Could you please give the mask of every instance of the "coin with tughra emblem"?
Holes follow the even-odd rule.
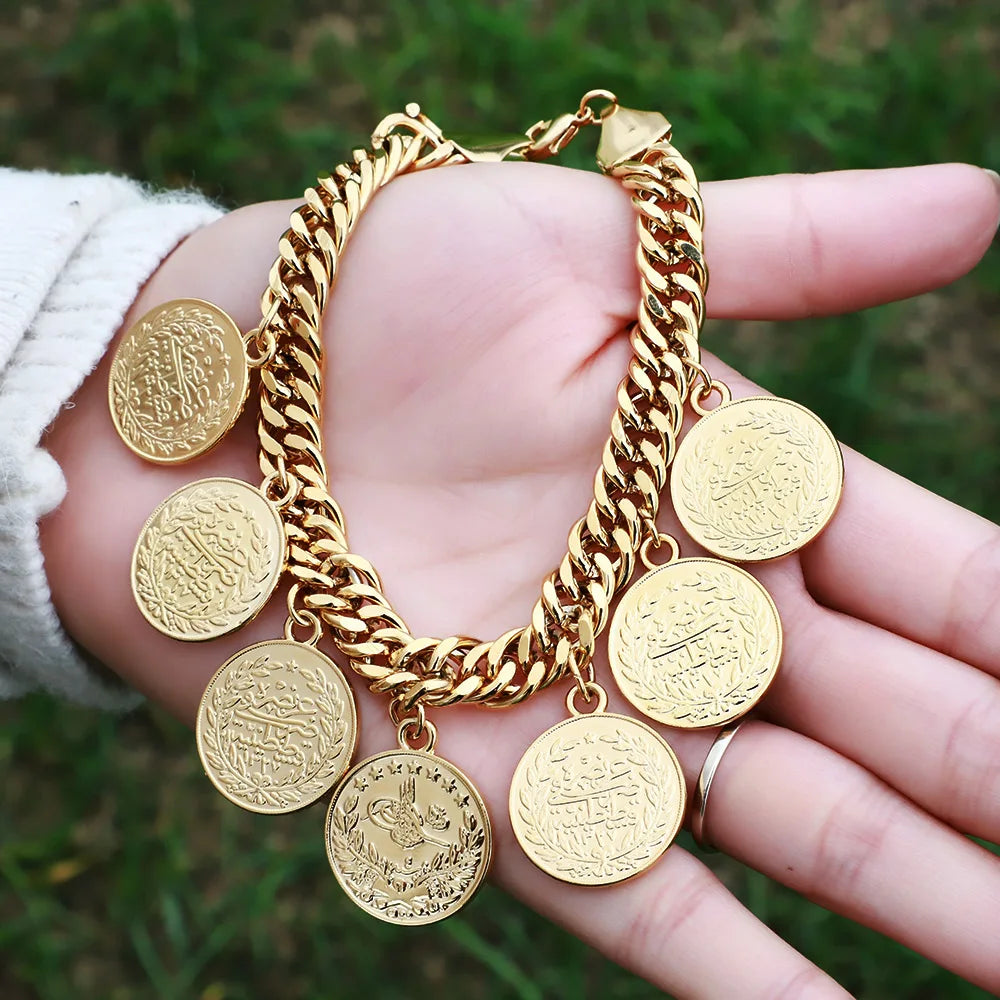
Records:
[[[492,852],[492,831],[485,803],[468,777],[448,761],[423,750],[398,749],[381,753],[358,764],[339,785],[327,813],[326,840],[328,859],[337,880],[354,903],[369,914],[389,923],[412,926],[433,923],[455,913],[473,896],[488,871]]]

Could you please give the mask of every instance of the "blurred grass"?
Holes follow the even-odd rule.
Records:
[[[109,169],[167,186],[195,185],[229,205],[294,194],[358,143],[381,115],[414,99],[455,132],[520,130],[537,118],[569,108],[592,85],[614,88],[628,106],[664,109],[703,180],[791,170],[833,169],[958,160],[1000,167],[1000,31],[993,2],[755,2],[554,2],[550,0],[301,3],[51,0],[5,7],[0,33],[0,163],[66,170]],[[153,709],[119,720],[37,696],[0,708],[0,758],[5,788],[0,820],[0,995],[4,998],[216,999],[442,995],[475,998],[639,998],[654,991],[495,890],[486,890],[462,916],[435,928],[399,933],[355,913],[333,886],[320,845],[318,814],[262,820],[226,806],[201,778],[188,733]],[[958,502],[999,520],[1000,344],[994,322],[1000,303],[1000,256],[994,250],[975,274],[938,293],[851,317],[791,324],[712,324],[708,344],[770,388],[814,406],[849,444]],[[757,914],[858,996],[870,1000],[972,999],[986,995],[902,948],[810,904],[729,860],[719,859],[716,869]],[[927,206],[926,240],[935,240],[934,206]],[[574,148],[569,163],[584,166],[590,153]]]

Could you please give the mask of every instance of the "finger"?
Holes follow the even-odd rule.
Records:
[[[854,618],[817,606],[786,573],[774,568],[761,574],[781,610],[784,635],[783,666],[762,708],[767,717],[822,742],[875,773],[928,810],[962,831],[1000,843],[1000,726],[1000,682],[966,664]]]
[[[921,293],[953,281],[974,266],[991,243],[1000,215],[1000,190],[986,171],[971,165],[954,163],[892,169],[767,176],[703,184],[706,255],[711,275],[708,303],[710,316],[749,319],[786,319],[847,312]],[[592,290],[603,287],[611,291],[624,319],[634,318],[636,277],[633,262],[635,239],[632,213],[616,183],[585,173],[518,164],[518,175],[502,165],[467,171],[467,180],[489,182],[494,199],[502,195],[504,215],[509,221],[512,195],[522,214],[521,226],[530,228],[535,276],[550,273],[552,256],[592,307]],[[450,238],[468,240],[471,217],[467,210]],[[452,184],[442,171],[419,178],[424,186]],[[431,197],[421,231],[427,232],[433,218],[442,218]],[[932,212],[935,221],[933,238],[928,238],[927,219]],[[549,291],[534,281],[531,292],[543,297]],[[503,180],[521,182],[504,194]]]
[[[785,319],[850,311],[918,294],[952,281],[972,268],[991,243],[1000,213],[1000,190],[984,169],[962,164],[942,164],[919,167],[764,177],[706,185],[706,255],[713,275],[708,310],[717,317]],[[934,217],[933,238],[928,238],[927,217]]]
[[[997,526],[925,490],[856,453],[845,448],[845,488],[842,503],[828,530],[801,557],[809,590],[824,604],[898,633],[1000,676],[1000,530]]]
[[[847,992],[747,911],[703,864],[677,846],[647,875],[610,889],[556,885],[539,874],[513,843],[505,844],[503,858],[498,866],[500,883],[541,913],[573,931],[585,941],[680,1000],[718,1000],[722,998],[820,1000],[850,997]]]
[[[1000,923],[1000,860],[930,817],[862,769],[819,744],[791,732],[759,722],[747,724],[732,741],[716,773],[706,811],[707,834],[722,849],[816,901],[892,937],[993,993],[1000,989],[1000,952],[996,947],[996,930]]]
[[[528,860],[513,837],[505,806],[515,761],[525,746],[557,717],[562,691],[523,706],[516,717],[502,718],[473,709],[457,712],[469,725],[448,727],[448,754],[469,771],[493,806],[492,811],[497,848],[493,876],[503,887],[609,956],[680,1000],[718,1000],[730,997],[765,1000],[783,997],[812,1000],[849,997],[843,989],[751,914],[701,862],[676,846],[644,875],[610,887],[574,887],[545,875]]]

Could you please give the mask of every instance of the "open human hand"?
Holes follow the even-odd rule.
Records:
[[[378,566],[391,599],[417,634],[473,634],[487,639],[527,621],[541,579],[561,558],[568,528],[585,510],[629,348],[625,332],[637,305],[632,209],[617,183],[596,175],[539,164],[457,166],[402,178],[378,195],[349,246],[327,316],[326,441],[332,490],[346,513],[351,547]],[[779,606],[785,633],[783,666],[755,721],[740,729],[717,772],[707,815],[709,836],[721,849],[809,897],[901,941],[985,988],[1000,992],[1000,860],[967,838],[1000,839],[1000,529],[847,450],[844,501],[827,531],[801,554],[755,569]],[[761,178],[705,185],[711,316],[785,319],[853,310],[938,287],[972,268],[992,239],[1000,209],[1000,191],[978,167],[945,165],[901,170]],[[521,898],[678,998],[841,998],[843,990],[749,913],[698,859],[676,846],[644,877],[609,888],[577,888],[547,878],[520,853],[507,821],[507,787],[516,762],[533,737],[564,716],[562,684],[508,712],[452,707],[435,713],[443,753],[474,779],[490,806],[497,842],[494,878]],[[151,630],[134,606],[129,586],[130,551],[146,515],[172,490],[203,475],[228,475],[258,481],[253,416],[246,416],[217,450],[183,468],[148,466],[120,445],[106,411],[107,359],[53,426],[46,443],[66,472],[69,496],[43,527],[43,546],[57,607],[70,634],[123,677],[191,725],[208,677],[238,648],[279,635],[285,611],[279,600],[238,635],[194,646],[176,643]],[[245,208],[192,235],[166,260],[138,297],[125,325],[167,298],[196,296],[218,303],[246,330],[258,323],[258,296],[294,202]],[[355,684],[361,711],[361,755],[395,743],[386,703]],[[689,784],[696,778],[713,734],[670,731]],[[740,397],[759,390],[710,356],[705,365]],[[616,693],[604,655],[595,664],[615,711],[633,712]],[[663,504],[662,525],[680,540],[682,555],[698,554]]]

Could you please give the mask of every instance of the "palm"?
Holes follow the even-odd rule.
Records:
[[[341,288],[331,307],[330,326],[358,332],[332,339],[330,346],[329,452],[336,456],[333,487],[347,514],[353,546],[375,560],[400,611],[419,631],[492,633],[525,621],[541,577],[560,557],[570,524],[585,511],[628,348],[620,334],[634,305],[633,275],[624,272],[625,286],[586,285],[574,269],[577,263],[531,224],[544,210],[543,203],[511,206],[518,188],[494,187],[495,169],[465,171],[471,209],[457,219],[447,208],[455,187],[443,171],[417,177],[387,190],[346,258]],[[411,207],[416,197],[427,220],[445,219],[430,227],[410,221],[399,238],[404,250],[393,260],[375,240],[382,220]],[[543,186],[567,172],[541,169]],[[634,237],[626,214],[621,235],[626,246]],[[608,183],[588,175],[570,175],[587,185]],[[362,268],[368,279],[352,280]]]
[[[541,578],[561,556],[568,526],[585,511],[628,347],[621,333],[636,307],[628,203],[610,181],[548,168],[476,168],[434,172],[394,184],[376,201],[348,254],[328,319],[327,445],[334,492],[346,510],[352,546],[379,566],[389,595],[415,632],[494,634],[526,622]],[[847,491],[839,516],[819,543],[759,573],[779,604],[787,638],[782,672],[763,710],[770,723],[753,723],[733,743],[713,787],[709,831],[723,849],[812,896],[896,937],[983,985],[1000,988],[1000,964],[987,930],[1000,925],[1000,862],[960,836],[965,832],[1000,841],[995,711],[1000,702],[1000,651],[989,627],[997,607],[982,599],[969,613],[974,629],[949,610],[966,572],[996,581],[995,559],[974,555],[996,541],[991,527],[850,454]],[[971,170],[953,167],[947,178],[857,179],[850,188],[813,192],[813,256],[790,268],[786,247],[798,228],[766,235],[782,197],[801,211],[809,192],[781,179],[721,185],[707,196],[714,315],[779,316],[854,308],[939,285],[973,264],[989,239],[997,195]],[[682,997],[806,995],[841,996],[839,989],[743,910],[694,858],[675,848],[649,877],[609,890],[578,890],[552,882],[531,868],[512,842],[505,816],[507,781],[527,741],[560,716],[557,693],[542,696],[511,712],[440,711],[442,753],[469,771],[488,797],[500,839],[498,877],[517,893]],[[111,437],[99,392],[85,387],[72,421],[60,424],[51,443],[71,482],[70,498],[49,529],[50,564],[62,613],[79,638],[126,676],[189,720],[208,674],[243,639],[183,650],[134,621],[109,642],[103,625],[129,605],[126,564],[133,534],[115,510],[114,525],[79,462],[80,441]],[[275,235],[265,227],[226,282],[200,268],[211,255],[211,230],[189,241],[146,289],[139,308],[178,294],[214,298],[251,326],[254,284],[264,272]],[[136,523],[169,488],[221,466],[252,479],[252,429],[247,427],[198,468],[149,473],[108,443],[106,473],[132,483],[127,518]],[[107,526],[114,564],[83,605],[71,586],[87,555],[82,523],[88,516]],[[913,241],[925,198],[944,188],[953,191],[952,232],[924,251]],[[897,205],[865,233],[838,229],[837,195],[878,203],[890,189]],[[365,704],[362,753],[385,748],[394,736],[380,704]],[[670,734],[690,780],[698,772],[709,736]],[[276,614],[248,628],[246,640],[276,634]],[[709,366],[743,396],[750,387],[712,359]],[[271,228],[287,208],[260,207]],[[717,961],[726,950],[747,955],[742,964]],[[911,258],[894,267],[887,243]],[[252,214],[215,228],[249,226]],[[694,548],[664,516],[688,555]]]

